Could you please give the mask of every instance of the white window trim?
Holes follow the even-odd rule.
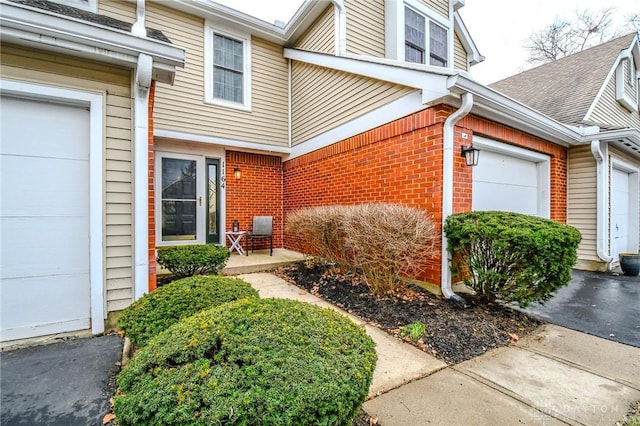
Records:
[[[385,0],[385,48],[387,58],[393,59],[405,62],[405,33],[404,8],[408,7],[425,17],[425,29],[426,43],[425,56],[427,60],[425,65],[429,65],[430,50],[429,35],[429,22],[431,21],[443,27],[447,32],[447,56],[446,60],[447,64],[445,68],[453,68],[453,30],[452,21],[430,9],[422,3],[416,0],[405,0],[403,1]]]
[[[550,156],[523,148],[492,140],[478,136],[473,136],[473,146],[481,150],[479,161],[482,161],[482,151],[484,150],[506,155],[534,162],[537,164],[538,174],[538,208],[537,217],[550,219]]]
[[[635,92],[635,99],[627,94],[626,87],[629,83],[627,78],[625,76],[625,63],[628,62],[630,67],[635,67],[635,63],[633,55],[629,54],[618,62],[615,73],[616,81],[615,80],[616,90],[616,100],[624,107],[631,112],[635,112],[638,111],[638,98],[640,91],[637,86]],[[636,78],[639,72],[638,71],[636,67],[635,72]],[[636,87],[638,84],[638,77],[636,79]]]
[[[93,334],[99,334],[104,332],[104,321],[107,311],[104,284],[104,262],[105,254],[103,233],[104,221],[103,197],[104,191],[104,166],[103,162],[104,140],[104,98],[102,94],[77,90],[9,80],[0,80],[0,92],[33,99],[40,99],[72,105],[83,105],[89,108],[90,131],[89,138],[90,149],[89,154],[89,210],[90,292],[91,296],[90,307],[91,329]]]
[[[205,90],[205,103],[247,111],[251,111],[251,35],[246,33],[241,34],[231,30],[214,25],[208,21],[205,24],[204,38],[205,60],[204,84]],[[213,76],[213,36],[215,33],[235,39],[243,42],[243,103],[238,103],[216,98],[213,95],[214,91]]]
[[[73,7],[80,9],[89,11],[97,14],[97,0],[89,0],[85,1],[79,0],[50,0],[53,2]]]

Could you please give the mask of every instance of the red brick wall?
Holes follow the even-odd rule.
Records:
[[[284,179],[283,193],[285,214],[303,207],[336,204],[354,204],[372,202],[390,202],[410,205],[426,210],[441,230],[442,212],[442,184],[443,130],[444,120],[454,111],[450,106],[439,105],[419,112],[283,163]],[[553,195],[551,205],[551,218],[561,221],[566,221],[566,149],[523,133],[475,116],[467,116],[456,125],[454,136],[454,213],[470,211],[472,206],[472,167],[467,167],[459,153],[462,145],[469,145],[474,133],[551,155],[551,190]],[[440,284],[440,257],[427,264],[427,270],[419,279],[436,284]],[[294,239],[285,237],[285,247],[298,250]],[[468,134],[468,139],[462,139],[463,132]]]
[[[157,271],[155,251],[156,247],[155,216],[155,203],[154,180],[155,176],[154,139],[153,132],[154,128],[153,115],[153,111],[155,95],[155,81],[152,81],[149,91],[148,112],[148,202],[149,206],[148,215],[148,234],[149,244],[148,248],[149,264],[149,282],[148,291],[150,292],[156,289],[157,285]]]
[[[251,225],[253,216],[273,216],[273,226],[274,234],[273,243],[274,247],[283,247],[283,209],[282,162],[280,157],[232,151],[226,151],[226,230],[230,230],[234,219],[239,220],[241,230],[247,230]],[[268,248],[268,241],[262,240],[256,240],[255,249]],[[242,176],[237,180],[234,175],[234,168],[239,168]]]

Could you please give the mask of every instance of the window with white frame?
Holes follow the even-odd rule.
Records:
[[[250,36],[234,34],[207,27],[205,43],[205,60],[206,64],[205,79],[205,101],[211,103],[246,110],[250,109],[250,94],[251,90],[250,83]]]
[[[446,67],[448,63],[448,29],[432,20],[410,7],[404,6],[404,21],[405,61],[424,64]]]

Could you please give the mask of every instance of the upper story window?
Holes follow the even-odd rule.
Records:
[[[234,34],[208,26],[207,25],[205,39],[205,101],[211,103],[234,108],[248,110],[250,109],[251,78],[250,53],[251,48],[249,35]]]
[[[426,18],[426,17],[409,7],[404,7],[404,15],[405,61],[426,64],[428,51],[428,64],[438,66],[446,67],[448,54],[447,31],[444,27]],[[428,38],[427,35],[427,23],[428,25]]]
[[[398,60],[422,64],[446,67],[450,66],[452,54],[451,23],[447,17],[443,16],[437,11],[430,8],[423,2],[415,0],[406,0],[402,1],[385,2],[385,45],[386,57]]]
[[[636,72],[634,64],[633,57],[631,57],[625,61],[626,72],[627,78],[627,84],[631,86],[631,87],[635,87],[636,81]]]

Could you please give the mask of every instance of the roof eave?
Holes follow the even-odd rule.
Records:
[[[143,53],[153,57],[153,78],[161,82],[172,83],[175,75],[176,66],[184,67],[185,50],[171,44],[144,37],[140,37],[124,31],[120,30],[11,2],[1,1],[2,13],[0,17],[0,38],[3,42],[82,57],[102,62],[115,64],[131,68],[137,65],[138,56]]]
[[[277,44],[289,46],[293,45],[297,40],[317,18],[331,2],[327,0],[314,1],[306,0],[298,9],[294,15],[284,27],[279,26],[234,9],[230,7],[210,1],[194,0],[173,0],[171,7],[178,10],[206,19],[212,22],[227,26],[231,25],[237,29]],[[163,0],[152,0],[161,3]]]
[[[454,14],[454,31],[460,35],[460,39],[467,54],[469,65],[474,65],[484,61],[485,57],[481,55],[467,28],[457,10]]]
[[[640,160],[640,129],[632,128],[625,128],[627,129],[622,129],[599,131],[591,132],[585,135],[582,140],[583,143],[589,143],[595,140],[601,141],[616,145],[619,148],[636,158]]]
[[[565,147],[577,144],[581,138],[581,133],[533,109],[463,75],[458,74],[448,78],[447,86],[451,92],[458,95],[466,92],[474,94],[474,108],[472,112],[489,119],[496,120],[509,126]]]

